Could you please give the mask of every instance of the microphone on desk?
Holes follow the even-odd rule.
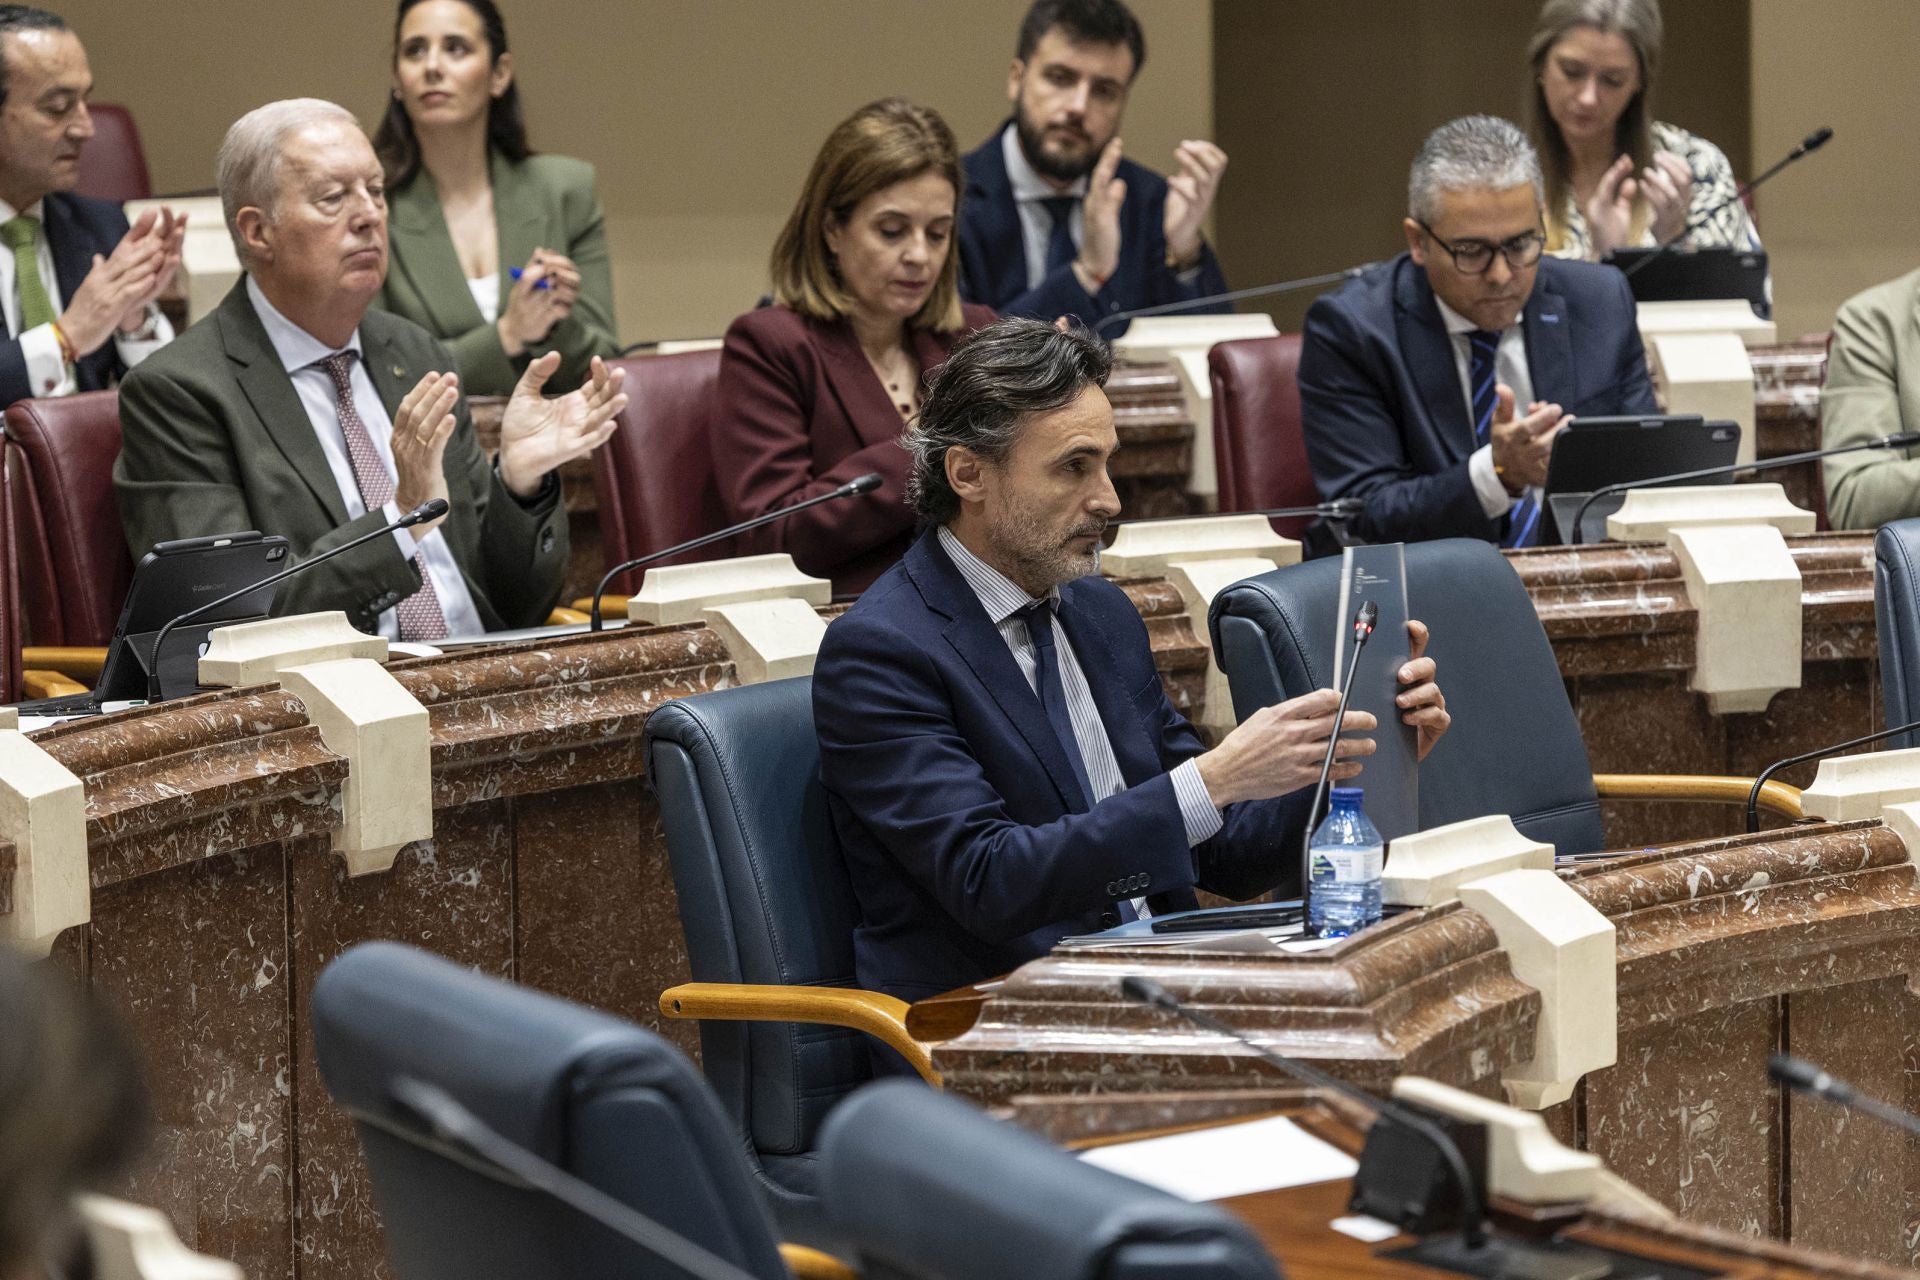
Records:
[[[877,473],[868,473],[857,477],[828,492],[795,504],[652,553],[631,559],[613,567],[601,579],[592,597],[589,630],[595,632],[603,631],[602,600],[614,578],[631,570],[705,546],[789,517],[799,512],[824,503],[868,493],[880,487],[883,478]]]
[[[1759,831],[1758,800],[1766,784],[1777,772],[1792,766],[1813,761],[1920,730],[1920,720],[1865,735],[1774,762],[1761,771],[1752,784],[1746,802],[1746,830],[1750,835]]]
[[[1177,301],[1112,313],[1097,320],[1091,327],[1095,336],[1103,336],[1108,326],[1134,319],[1185,312],[1219,304],[1270,296],[1336,284],[1357,276],[1381,262],[1373,261],[1334,272]]]
[[[425,1123],[439,1142],[468,1151],[485,1163],[496,1167],[505,1181],[522,1183],[635,1244],[678,1271],[701,1280],[754,1280],[747,1271],[495,1131],[441,1088],[403,1075],[391,1081],[388,1093],[395,1102]],[[372,1124],[378,1118],[355,1116]]]
[[[1786,156],[1762,173],[1696,217],[1690,218],[1678,234],[1655,247],[1654,251],[1623,270],[1623,274],[1629,278],[1664,256],[1694,231],[1706,225],[1722,210],[1746,197],[1780,171],[1819,148],[1833,137],[1833,128],[1823,126],[1808,135]]]
[[[1859,443],[1708,468],[1604,486],[1588,494],[1577,510],[1571,525],[1571,540],[1574,545],[1584,544],[1583,526],[1587,511],[1600,499],[1638,489],[1719,477],[1747,471],[1762,471],[1811,462],[1855,452],[1901,448],[1920,445],[1920,432],[1904,432],[1890,435]]]
[[[1355,498],[1341,498],[1329,502],[1300,506],[1264,509],[1245,512],[1220,512],[1219,515],[1252,515],[1273,519],[1317,518],[1332,523],[1342,523],[1358,518],[1364,510],[1364,502]],[[1108,522],[1110,527],[1195,518],[1187,515],[1174,516],[1138,517]]]
[[[1465,1251],[1477,1255],[1490,1248],[1484,1189],[1485,1126],[1399,1101],[1378,1097],[1308,1063],[1280,1053],[1204,1011],[1188,1006],[1150,978],[1130,974],[1119,981],[1122,994],[1133,1001],[1168,1012],[1207,1030],[1236,1041],[1302,1084],[1340,1095],[1376,1113],[1379,1119],[1369,1128],[1349,1210],[1383,1219],[1417,1235],[1457,1224]],[[1483,1167],[1478,1178],[1450,1127],[1472,1140]],[[1449,1182],[1455,1195],[1451,1201],[1445,1193]]]
[[[1312,927],[1311,918],[1312,875],[1311,842],[1327,792],[1343,724],[1350,700],[1361,651],[1373,633],[1378,614],[1378,604],[1372,600],[1366,600],[1358,608],[1353,618],[1352,652],[1346,671],[1341,678],[1339,703],[1334,720],[1334,727],[1310,803],[1302,844],[1301,915],[1304,930],[1310,935]]]
[[[1771,1080],[1789,1089],[1818,1097],[1847,1109],[1856,1110],[1911,1133],[1920,1134],[1920,1117],[1892,1105],[1861,1094],[1852,1085],[1833,1076],[1807,1060],[1783,1053],[1775,1053],[1768,1058],[1767,1073]]]
[[[308,557],[275,574],[191,610],[171,620],[159,630],[149,651],[147,701],[156,702],[164,700],[160,666],[160,655],[165,641],[175,628],[264,588],[275,585],[318,564],[392,533],[441,518],[449,511],[447,499],[435,498],[422,503],[393,521],[325,551]]]

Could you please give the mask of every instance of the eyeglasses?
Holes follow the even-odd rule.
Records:
[[[1458,270],[1467,275],[1483,274],[1489,269],[1496,251],[1504,256],[1509,268],[1517,270],[1535,265],[1542,255],[1546,238],[1540,231],[1532,231],[1509,239],[1496,246],[1480,240],[1468,240],[1452,243],[1443,240],[1421,219],[1418,224],[1433,242],[1449,254]]]

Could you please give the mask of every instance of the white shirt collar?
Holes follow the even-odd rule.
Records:
[[[271,304],[250,273],[245,281],[249,299],[286,371],[291,374],[326,359],[340,350],[353,350],[364,361],[360,337],[357,327],[345,347],[338,349],[328,346],[286,317]]]
[[[1455,336],[1467,334],[1478,331],[1479,326],[1453,309],[1435,292],[1434,298],[1447,332]],[[1520,326],[1524,317],[1524,310],[1515,317],[1512,327]]]
[[[996,626],[1009,617],[1035,603],[1037,599],[971,552],[947,525],[941,525],[937,533],[942,547],[980,601],[989,618]],[[1044,597],[1058,604],[1059,591],[1056,585]]]
[[[1004,161],[1016,202],[1027,202],[1058,197],[1084,197],[1088,188],[1088,179],[1085,175],[1065,189],[1056,188],[1039,174],[1028,161],[1019,143],[1016,124],[1010,121],[1003,129],[1001,139]]]
[[[11,220],[17,216],[23,215],[32,217],[44,223],[44,200],[38,200],[34,202],[24,210],[16,210],[4,200],[0,200],[0,224]]]

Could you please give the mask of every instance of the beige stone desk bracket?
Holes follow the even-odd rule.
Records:
[[[1555,848],[1520,834],[1508,815],[1491,815],[1436,827],[1396,838],[1388,847],[1382,889],[1384,903],[1415,907],[1437,906],[1457,898],[1459,885],[1509,871],[1527,868],[1552,872]]]
[[[299,698],[327,748],[348,761],[348,775],[343,786],[341,823],[334,832],[333,849],[345,859],[351,876],[390,870],[398,851],[407,844],[433,838],[429,716],[427,710],[380,664],[367,659],[345,659],[286,668],[279,676],[283,689]]]
[[[1697,617],[1695,661],[1690,686],[1706,697],[1713,714],[1763,712],[1778,691],[1801,687],[1803,613],[1800,571],[1782,535],[1812,533],[1814,515],[1790,504],[1778,483],[1634,490],[1608,522],[1608,537],[1623,541],[1664,541],[1675,552]]]
[[[17,729],[0,730],[0,834],[16,846],[12,913],[0,917],[0,937],[34,955],[45,956],[60,932],[91,920],[91,900],[83,786],[80,779]]]
[[[81,1194],[74,1202],[87,1239],[93,1273],[97,1280],[242,1280],[243,1270],[232,1262],[193,1252],[180,1241],[167,1217],[157,1209],[92,1194]]]
[[[1893,816],[1896,811],[1904,816],[1920,812],[1920,761],[1920,747],[1827,758],[1820,762],[1814,783],[1802,792],[1802,812],[1834,822],[1880,817],[1904,839],[1909,834]],[[1920,848],[1913,839],[1907,839],[1910,850]]]
[[[1565,1147],[1549,1132],[1541,1116],[1419,1076],[1402,1076],[1393,1081],[1392,1096],[1486,1127],[1488,1135],[1488,1189],[1493,1195],[1526,1204],[1579,1204],[1626,1216],[1664,1220],[1673,1216],[1665,1206],[1609,1171],[1598,1155]]]
[[[802,573],[785,552],[647,569],[639,592],[629,598],[628,613],[630,621],[655,625],[668,625],[704,621],[705,611],[716,606],[766,600],[793,599],[821,607],[831,602],[831,582]]]
[[[1502,1079],[1510,1102],[1525,1109],[1540,1110],[1568,1099],[1584,1074],[1615,1065],[1617,1054],[1616,932],[1613,923],[1551,870],[1521,869],[1462,884],[1459,889],[1460,904],[1488,921],[1507,956],[1515,977],[1538,991],[1542,1000],[1532,1059],[1509,1069]]]
[[[722,636],[733,659],[736,683],[749,684],[811,674],[827,626],[812,603],[800,597],[724,603],[704,609],[702,619]]]
[[[1209,356],[1212,346],[1225,341],[1277,336],[1278,329],[1269,315],[1257,312],[1240,314],[1174,315],[1138,318],[1112,343],[1116,352],[1129,358],[1167,358],[1178,369],[1189,416],[1195,427],[1186,491],[1215,506],[1218,493],[1217,464],[1214,453],[1212,395]]]
[[[1243,579],[1301,562],[1301,543],[1277,535],[1266,518],[1256,515],[1224,515],[1189,519],[1150,521],[1121,525],[1112,546],[1102,553],[1101,570],[1117,577],[1165,577],[1181,594],[1192,628],[1209,653],[1202,725],[1220,735],[1236,725],[1230,687],[1212,652],[1207,613],[1217,592]]]
[[[201,686],[230,688],[272,682],[288,667],[352,658],[384,662],[389,657],[389,642],[383,637],[354,630],[343,611],[324,611],[266,619],[217,628],[209,634],[207,649],[199,661],[198,678]]]
[[[1669,414],[1697,414],[1709,421],[1733,421],[1741,431],[1736,461],[1749,462],[1755,460],[1756,440],[1755,375],[1745,344],[1739,334],[1723,330],[1715,332],[1672,332],[1647,335],[1646,347],[1654,382],[1663,389],[1665,411]]]

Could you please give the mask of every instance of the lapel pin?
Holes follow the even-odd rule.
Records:
[[[392,366],[391,371],[392,375],[396,378],[400,378],[405,376],[405,371],[403,367],[397,364]]]
[[[1543,323],[1554,324],[1559,323],[1560,318],[1557,313],[1542,313],[1540,318]]]

